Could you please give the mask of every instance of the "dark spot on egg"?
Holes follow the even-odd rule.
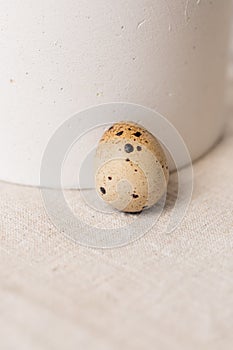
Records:
[[[124,148],[126,153],[132,153],[134,151],[134,147],[130,144],[126,144]]]
[[[133,134],[134,136],[139,137],[142,135],[141,132],[137,132]]]
[[[111,181],[112,179],[113,178],[109,176],[108,179],[109,180]]]
[[[129,162],[131,160],[128,158],[127,157],[126,162]]]
[[[106,191],[104,187],[100,187],[100,190],[102,194],[106,194]]]
[[[121,132],[116,133],[116,136],[121,136],[123,133],[123,131],[119,131]]]
[[[141,151],[142,149],[142,147],[141,146],[137,146],[137,151]]]
[[[133,194],[132,196],[135,200],[136,199],[139,197],[137,194]]]

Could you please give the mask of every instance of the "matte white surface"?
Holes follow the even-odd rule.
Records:
[[[178,129],[185,139],[194,159],[201,155],[212,145],[222,132],[224,121],[223,107],[224,77],[230,0],[221,1],[143,0],[109,0],[87,1],[81,0],[39,1],[1,0],[0,55],[1,59],[0,70],[0,104],[1,118],[0,141],[0,179],[25,184],[38,185],[41,159],[48,141],[60,124],[78,111],[93,105],[115,101],[131,102],[151,107],[167,117]]]

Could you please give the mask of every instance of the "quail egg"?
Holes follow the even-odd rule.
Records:
[[[116,209],[123,212],[130,213],[137,213],[143,210],[151,207],[159,201],[166,191],[169,177],[169,170],[166,156],[162,147],[158,140],[148,131],[142,126],[133,122],[120,122],[111,126],[103,135],[98,145],[95,160],[95,182],[97,192],[102,199]]]

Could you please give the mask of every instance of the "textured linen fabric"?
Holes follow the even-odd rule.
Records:
[[[161,229],[167,220],[169,212],[164,213],[156,230],[152,230],[141,239],[125,247],[111,250],[98,250],[81,247],[57,232],[45,214],[39,190],[4,183],[0,183],[0,230],[1,234],[0,257],[0,348],[4,350],[15,349],[25,350],[30,349],[46,350],[57,349],[159,349],[232,349],[233,343],[233,195],[233,121],[231,117],[224,139],[207,155],[194,164],[195,182],[193,197],[187,216],[179,228],[171,235],[165,235]],[[76,209],[83,210],[80,194],[76,192]],[[101,219],[96,217],[96,224]]]
[[[233,348],[233,161],[233,124],[232,111],[229,111],[228,127],[223,139],[204,157],[194,164],[195,183],[192,201],[185,219],[177,230],[171,235],[164,234],[163,229],[169,217],[169,209],[163,213],[158,226],[136,242],[118,249],[98,250],[83,247],[71,241],[56,230],[46,215],[39,190],[0,182],[0,350],[75,350],[101,350],[182,349],[225,350]],[[120,225],[124,220],[121,214],[117,215],[113,223],[106,217],[91,216],[91,210],[84,206],[79,192],[70,193],[72,206],[91,224]],[[171,201],[176,187],[175,173],[171,179],[169,194]]]

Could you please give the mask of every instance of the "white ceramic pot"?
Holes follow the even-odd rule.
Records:
[[[23,184],[38,185],[41,159],[44,150],[49,139],[60,124],[69,117],[80,110],[93,105],[115,101],[136,103],[155,109],[166,117],[177,127],[187,144],[194,160],[209,149],[221,134],[224,126],[224,114],[223,110],[225,75],[230,9],[231,0],[168,0],[101,0],[91,1],[79,0],[39,1],[1,0],[0,4],[1,8],[0,53],[0,108],[1,118],[0,141],[0,179]]]

